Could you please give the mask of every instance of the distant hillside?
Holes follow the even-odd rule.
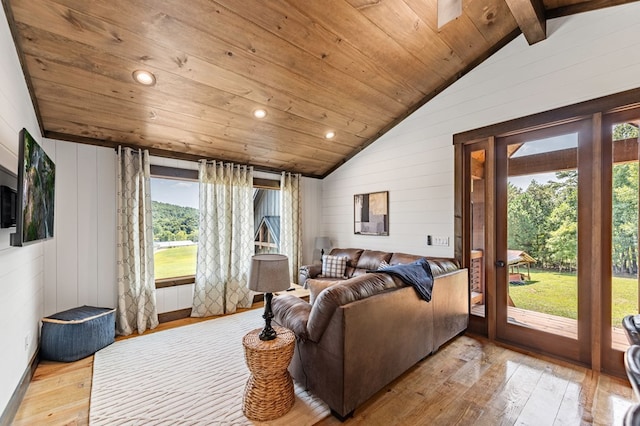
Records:
[[[198,224],[199,214],[198,209],[154,201],[152,201],[152,215],[153,223],[154,241],[181,241],[190,240],[194,242],[198,241]]]

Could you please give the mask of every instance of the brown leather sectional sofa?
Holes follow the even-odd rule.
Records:
[[[275,297],[273,301],[274,318],[277,323],[294,331],[297,337],[295,352],[289,370],[296,380],[328,404],[336,417],[343,419],[351,415],[357,407],[420,360],[433,353],[443,344],[465,330],[468,324],[469,304],[468,272],[451,259],[428,259],[434,278],[431,302],[422,301],[414,289],[393,276],[383,273],[366,273],[377,269],[383,260],[390,265],[413,262],[422,256],[357,249],[333,249],[331,255],[348,257],[345,279],[319,292],[313,304],[288,294]],[[321,267],[315,265],[301,268],[301,284],[317,277]]]

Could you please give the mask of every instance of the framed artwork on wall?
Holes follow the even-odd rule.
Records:
[[[389,236],[389,218],[388,191],[354,195],[354,234],[366,235]]]

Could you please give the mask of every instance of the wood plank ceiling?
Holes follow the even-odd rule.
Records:
[[[622,0],[463,0],[462,16],[437,29],[437,0],[93,0],[2,0],[44,136],[57,139],[115,147],[119,145],[148,148],[152,154],[187,159],[205,158],[252,165],[260,170],[283,170],[323,178],[523,31],[531,44],[544,38],[545,19],[627,2]],[[139,68],[153,72],[157,83],[149,87],[135,83],[131,74]],[[261,121],[251,115],[258,108],[268,112]],[[328,131],[336,132],[333,139],[324,138]]]

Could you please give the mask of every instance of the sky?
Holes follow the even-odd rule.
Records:
[[[186,207],[199,208],[199,193],[198,182],[158,178],[151,178],[151,192],[152,200]]]

